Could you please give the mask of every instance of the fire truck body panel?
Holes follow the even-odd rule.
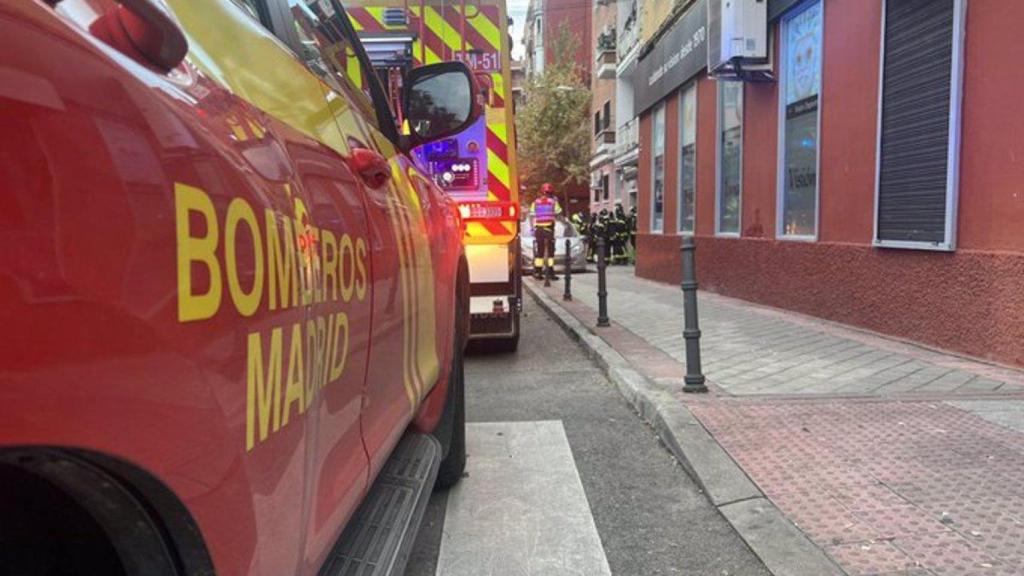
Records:
[[[511,82],[511,64],[505,0],[356,0],[348,3],[349,17],[360,36],[381,78],[386,78],[395,102],[402,85],[402,75],[411,68],[444,60],[464,61],[475,73],[486,98],[485,115],[469,130],[451,138],[423,146],[413,152],[418,163],[450,197],[458,202],[465,227],[464,233],[471,285],[471,339],[498,339],[514,344],[517,339],[521,292],[518,264],[519,204]]]
[[[97,36],[104,15],[118,8],[112,0],[66,0],[56,9],[40,1],[0,4],[0,64],[6,89],[0,89],[0,171],[5,183],[0,212],[0,293],[2,300],[0,447],[56,447],[111,457],[152,475],[180,500],[198,527],[218,575],[315,574],[408,425],[429,433],[438,422],[457,343],[457,283],[464,254],[457,208],[383,132],[361,92],[317,77],[287,46],[232,0],[165,0],[191,48],[185,61],[167,74],[140,63]],[[355,148],[371,149],[385,158],[391,178],[383,187],[371,190],[349,166]]]

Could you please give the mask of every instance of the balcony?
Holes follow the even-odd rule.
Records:
[[[609,127],[606,127],[595,136],[595,155],[612,153],[616,143],[616,132]]]
[[[618,59],[620,63],[627,61],[629,57],[634,55],[633,51],[638,46],[639,40],[638,28],[636,16],[637,15],[635,2],[628,16],[617,31],[617,37],[616,42]]]
[[[605,48],[597,47],[595,70],[599,79],[614,79],[616,76],[617,62],[617,54],[614,48]]]
[[[635,164],[638,158],[639,147],[638,146],[638,135],[639,121],[636,117],[624,124],[617,129],[616,142],[612,154],[616,165],[621,166]]]
[[[595,45],[595,67],[598,78],[603,79],[614,79],[616,76],[616,71],[618,59],[616,49],[616,32],[613,26],[607,26],[597,37]]]
[[[611,127],[606,126],[594,135],[594,144],[589,164],[591,170],[595,170],[606,164],[612,160],[612,155],[615,150],[616,133]]]

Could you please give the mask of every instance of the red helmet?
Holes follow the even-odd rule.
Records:
[[[540,189],[540,193],[546,194],[550,193],[554,193],[554,188],[552,184],[548,183],[543,183]]]

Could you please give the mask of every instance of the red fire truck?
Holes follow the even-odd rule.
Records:
[[[486,113],[473,126],[458,135],[420,147],[413,153],[420,166],[458,203],[465,225],[465,239],[471,286],[471,339],[498,349],[515,350],[518,343],[521,302],[519,243],[519,202],[511,82],[510,48],[505,0],[351,0],[347,3],[348,13],[383,84],[388,86],[392,101],[397,103],[406,74],[417,67],[452,60],[464,62],[473,70],[483,90]]]
[[[372,77],[375,69],[338,0],[20,0],[0,3],[0,374],[0,572],[7,574],[283,575],[400,574],[431,489],[458,481],[465,463],[462,352],[467,337],[470,289],[460,210],[415,158],[417,148],[443,146],[463,130],[479,130],[481,88],[469,67],[454,61],[409,70],[398,102],[406,131],[397,130],[385,88],[371,78],[364,91],[349,79],[353,70]]]

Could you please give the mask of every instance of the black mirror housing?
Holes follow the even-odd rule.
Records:
[[[407,75],[402,96],[403,116],[408,127],[407,142],[409,148],[451,136],[464,130],[474,123],[483,112],[482,98],[475,77],[467,66],[460,62],[444,62],[414,68]]]

